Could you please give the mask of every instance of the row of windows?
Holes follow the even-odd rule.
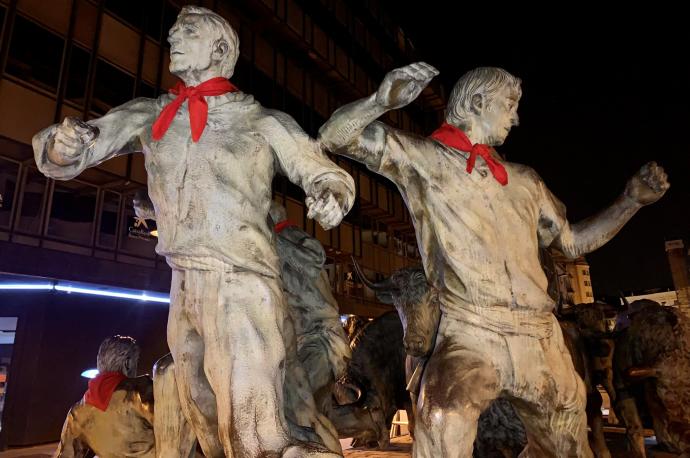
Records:
[[[284,52],[273,47],[260,35],[256,35],[246,26],[240,25],[242,56],[235,77],[241,80],[239,87],[252,92],[261,101],[277,108],[284,109],[300,120],[311,122],[311,114],[303,118],[299,106],[305,102],[323,118],[327,117],[333,110],[344,103],[321,82],[305,71],[300,64]],[[22,15],[18,14],[13,25],[6,71],[22,81],[39,87],[55,94],[58,88],[63,60],[69,60],[65,91],[66,99],[79,106],[83,105],[85,99],[92,53],[80,44],[74,42],[64,57],[65,39]],[[156,89],[150,82],[151,74],[137,86],[134,75],[136,68],[126,71],[98,54],[96,58],[93,91],[92,111],[99,114],[136,96],[156,96]],[[346,53],[324,34],[323,37],[333,55],[328,58],[363,93],[374,91],[374,84],[367,74]],[[420,133],[422,129],[420,124],[412,120],[406,111],[394,111],[388,114],[387,120],[394,125]],[[128,20],[136,9],[132,1],[111,1],[106,3],[106,9]],[[171,24],[178,9],[167,2],[162,2],[165,6],[162,16]],[[142,2],[149,7],[153,3],[160,4],[160,0]],[[150,59],[154,58],[149,50],[144,57]],[[282,89],[292,97],[282,97]],[[275,85],[283,88],[275,91]]]
[[[168,31],[174,23],[179,10],[168,2],[164,0],[105,0],[105,9],[133,27],[138,30],[144,29],[147,36],[156,42],[165,41]]]
[[[65,181],[50,181],[34,167],[20,167],[18,163],[0,157],[0,229],[8,230],[12,229],[15,233],[40,237],[45,236],[55,240],[68,242],[83,246],[90,246],[110,250],[118,250],[132,255],[151,259],[155,258],[155,241],[141,232],[134,230],[137,226],[132,201],[132,194],[123,194],[106,190],[75,180]],[[149,222],[149,230],[155,229],[155,223]],[[44,215],[48,209],[46,226]]]
[[[28,19],[17,14],[13,27],[9,50],[6,72],[22,81],[36,86],[53,93],[57,92],[66,40]],[[135,78],[100,57],[96,61],[93,91],[93,111],[103,115],[110,107],[120,105],[134,97]],[[91,53],[77,44],[71,44],[69,66],[65,90],[65,98],[81,106],[85,100]],[[142,81],[138,95],[154,97],[156,92],[152,85]]]

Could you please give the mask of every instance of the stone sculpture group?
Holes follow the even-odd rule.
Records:
[[[77,456],[89,447],[101,456],[135,456],[131,446],[119,455],[97,450],[105,446],[78,429],[82,409],[97,417],[124,409],[133,392],[143,421],[153,424],[157,443],[149,449],[150,456],[190,456],[197,442],[208,457],[328,457],[341,455],[331,391],[349,356],[342,329],[332,324],[338,313],[322,271],[324,256],[305,233],[285,228],[280,209],[271,209],[272,178],[280,173],[305,191],[308,214],[327,230],[338,225],[354,204],[354,180],[327,157],[325,150],[354,159],[396,184],[412,216],[425,274],[439,312],[430,325],[439,326],[431,341],[405,327],[405,348],[414,355],[432,349],[416,372],[414,457],[471,457],[480,414],[498,397],[509,400],[524,425],[527,445],[521,456],[592,457],[587,438],[585,387],[568,355],[538,255],[539,247],[554,247],[570,258],[593,251],[611,239],[639,209],[660,199],[669,187],[664,170],[652,161],[631,178],[619,198],[602,212],[575,225],[567,222],[565,208],[530,167],[505,161],[496,150],[517,123],[522,81],[500,68],[477,68],[461,76],[450,95],[445,122],[427,138],[376,122],[380,115],[411,103],[438,72],[428,64],[416,63],[389,72],[374,95],[339,108],[321,128],[318,139],[311,139],[289,115],[264,107],[230,83],[239,50],[238,36],[226,20],[204,7],[184,6],[169,33],[170,71],[182,81],[165,96],[134,99],[89,122],[69,118],[34,135],[33,144],[37,166],[46,176],[65,181],[117,155],[143,152],[148,178],[148,190],[159,233],[157,252],[166,258],[173,271],[167,337],[171,354],[154,373],[153,388],[145,383],[134,387],[132,367],[105,367],[79,409],[70,411],[58,456]],[[147,417],[150,390],[156,395],[155,419]],[[98,407],[89,403],[94,392],[106,393]],[[120,401],[118,390],[128,394]]]

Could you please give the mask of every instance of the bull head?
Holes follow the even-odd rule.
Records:
[[[407,353],[412,356],[425,356],[433,350],[438,324],[440,320],[440,310],[436,291],[429,287],[422,268],[406,268],[398,270],[392,275],[381,282],[375,283],[366,278],[357,261],[352,257],[355,271],[365,285],[376,293],[377,298],[382,302],[389,304],[393,304],[397,311],[404,330],[404,346]]]

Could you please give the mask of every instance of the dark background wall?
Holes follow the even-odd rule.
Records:
[[[141,347],[139,373],[150,373],[154,362],[168,352],[166,341],[167,304],[163,304],[53,292],[14,292],[0,291],[0,316],[15,316],[19,318],[8,379],[7,394],[3,415],[0,445],[19,446],[44,443],[58,440],[65,416],[70,406],[80,399],[87,387],[88,380],[79,375],[86,369],[95,368],[98,347],[103,339],[114,334],[129,335],[135,338]]]

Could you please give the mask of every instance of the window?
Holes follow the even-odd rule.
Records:
[[[161,38],[162,26],[162,12],[163,1],[159,0],[150,0],[145,2],[146,14],[147,14],[146,21],[146,34],[154,40],[158,42]],[[167,29],[163,38],[163,42],[167,37]]]
[[[6,71],[10,74],[19,78],[24,81],[52,91],[57,89],[63,52],[64,40],[60,37],[17,14],[13,28]]]
[[[144,18],[144,11],[142,11],[142,6],[146,5],[150,10],[149,4],[157,2],[153,1],[148,1],[142,2],[139,0],[105,0],[105,7],[109,12],[113,13],[121,19],[139,30],[142,26],[142,22]]]
[[[588,291],[586,293],[586,297],[591,297],[589,298],[593,297],[593,296],[592,292]]]
[[[96,76],[94,82],[93,107],[94,111],[101,112],[106,112],[111,108],[122,104],[132,99],[134,90],[134,77],[111,65],[103,60],[98,59],[96,67]]]
[[[103,201],[100,219],[100,225],[97,238],[97,244],[104,248],[109,248],[113,249],[116,245],[117,227],[121,197],[121,195],[110,191],[105,191],[103,194]]]
[[[587,286],[591,286],[591,282],[589,281],[584,281],[584,285]]]
[[[252,95],[261,103],[268,106],[272,103],[273,80],[260,71],[255,71],[253,74],[253,78]]]
[[[154,86],[148,84],[142,81],[139,87],[139,92],[137,96],[140,97],[153,98],[157,98],[158,95]]]
[[[170,30],[175,22],[180,11],[180,9],[172,5],[167,1],[165,2],[164,11],[163,25],[162,32],[163,42],[166,42],[169,30]]]
[[[87,82],[89,67],[90,53],[75,45],[72,45],[69,67],[69,72],[67,80],[65,97],[69,100],[76,102],[80,105],[84,104],[85,93]]]
[[[19,169],[19,164],[0,158],[0,227],[8,228],[10,224],[10,220],[12,212],[14,196],[15,195]]]
[[[251,81],[252,69],[250,64],[240,55],[240,57],[237,62],[231,80],[235,86],[236,86],[242,91],[247,93],[251,92]]]
[[[34,234],[40,234],[42,215],[45,203],[45,196],[47,181],[46,177],[34,168],[27,168],[25,173],[21,209],[15,226],[18,231]]]
[[[74,180],[68,181],[56,181],[54,185],[47,235],[59,239],[78,243],[84,245],[90,245],[94,227],[97,193],[96,187]]]

